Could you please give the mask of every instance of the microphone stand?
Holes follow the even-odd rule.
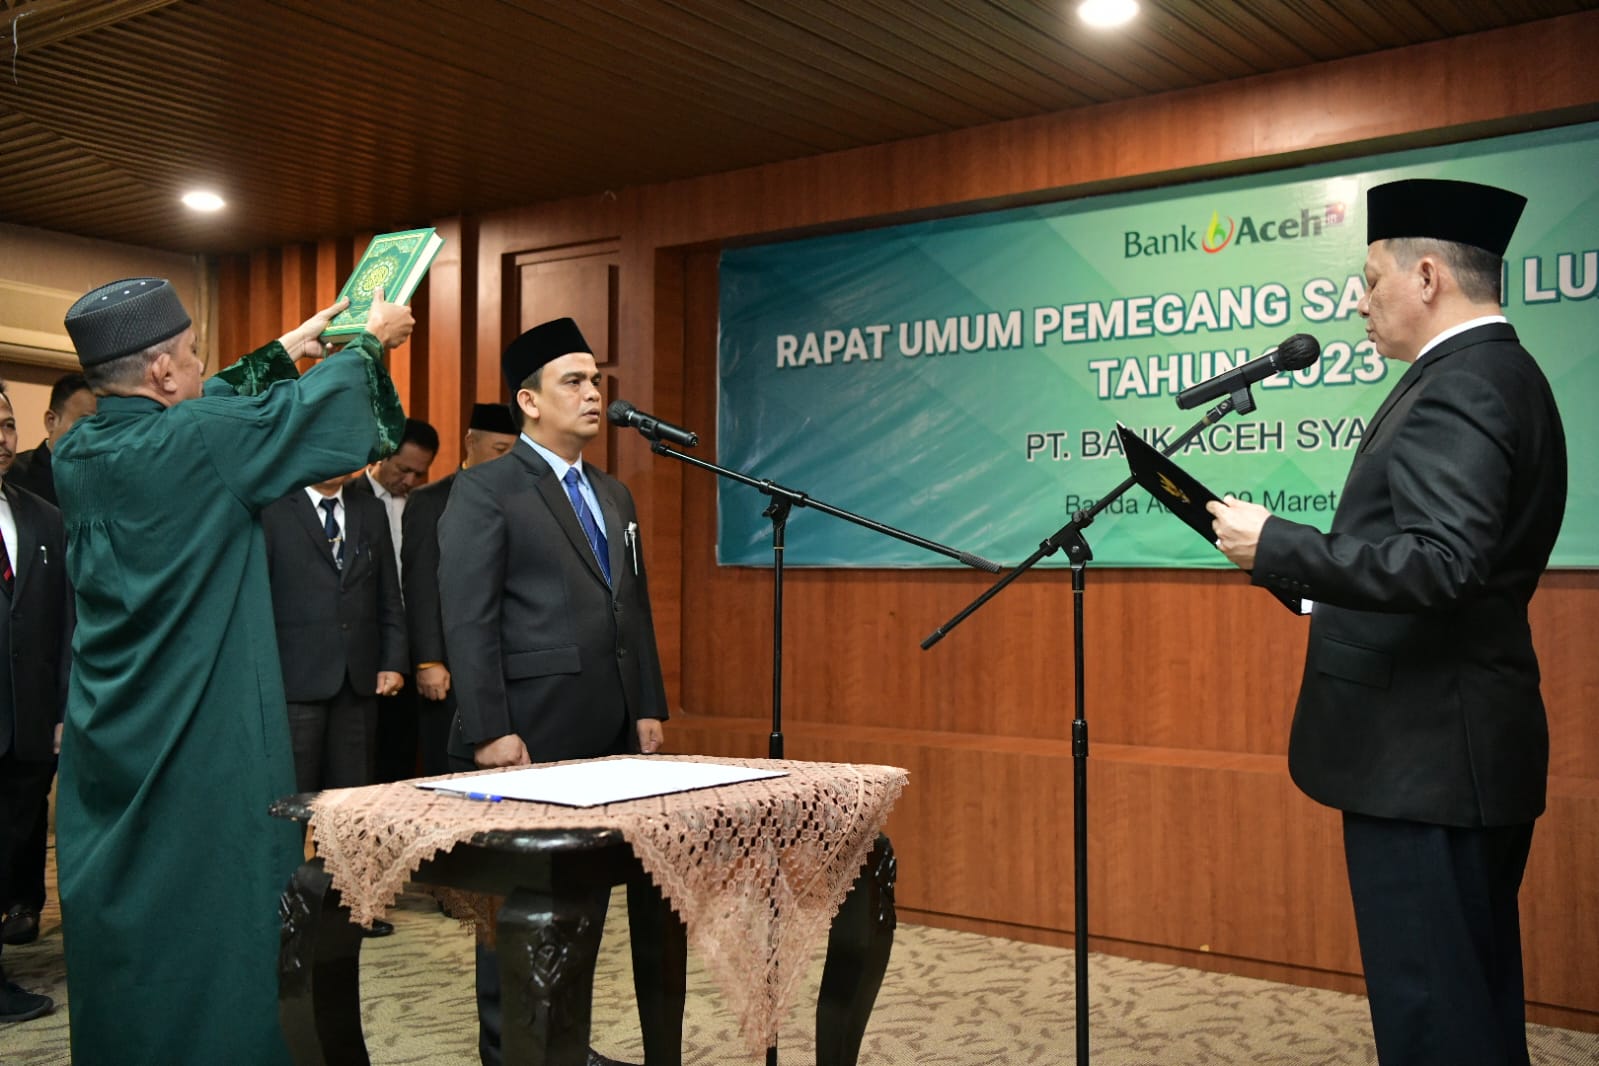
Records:
[[[963,564],[992,573],[1000,572],[999,565],[974,554],[957,550],[833,506],[766,479],[758,479],[669,447],[656,435],[638,426],[652,440],[651,451],[659,455],[668,456],[721,477],[755,489],[771,500],[761,514],[771,520],[773,555],[773,628],[771,732],[769,736],[768,757],[774,759],[784,758],[784,738],[781,730],[784,560],[786,524],[792,507],[807,507],[956,560]],[[766,1066],[777,1066],[777,1047],[767,1047]]]
[[[1095,503],[1093,507],[1076,511],[1068,523],[1042,542],[1034,553],[921,643],[922,650],[928,650],[949,632],[1043,558],[1065,548],[1072,571],[1074,628],[1075,714],[1072,726],[1074,812],[1074,951],[1076,995],[1075,1028],[1077,1066],[1089,1066],[1088,919],[1087,892],[1087,780],[1088,732],[1085,711],[1084,601],[1086,565],[1093,557],[1082,531],[1096,516],[1137,482],[1129,475],[1122,483]],[[1196,423],[1164,449],[1163,455],[1171,455],[1204,429],[1232,412],[1248,414],[1256,407],[1247,383],[1204,414]]]

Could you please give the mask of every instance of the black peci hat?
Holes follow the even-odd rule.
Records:
[[[165,278],[144,277],[120,280],[94,289],[75,302],[65,316],[65,326],[83,366],[92,366],[136,353],[182,333],[192,322],[174,288]]]
[[[1405,179],[1372,187],[1367,193],[1368,243],[1395,238],[1428,238],[1475,246],[1502,258],[1527,201],[1524,196],[1497,187],[1461,181],[1441,179]]]
[[[593,353],[574,320],[567,317],[545,322],[528,330],[515,339],[504,351],[501,362],[502,372],[513,398],[525,380],[544,365],[562,356],[575,352]]]
[[[502,434],[516,435],[519,431],[513,422],[509,408],[505,404],[493,403],[474,403],[468,426],[469,429]]]

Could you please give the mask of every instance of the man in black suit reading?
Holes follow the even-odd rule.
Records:
[[[438,580],[439,551],[437,525],[446,505],[457,474],[453,473],[413,491],[408,497],[402,520],[402,577],[410,652],[415,672],[418,713],[418,730],[423,775],[432,776],[450,772],[446,749],[455,708],[439,603]],[[502,457],[516,444],[519,431],[505,403],[478,403],[473,406],[463,444],[462,470]]]
[[[45,803],[59,745],[70,669],[71,592],[66,579],[64,526],[58,509],[11,482],[9,475],[16,452],[17,428],[11,401],[0,383],[0,885],[9,884],[18,862],[26,862],[26,843]],[[46,1014],[54,1005],[49,997],[29,992],[7,979],[0,964],[0,1023],[20,1022]]]
[[[1315,600],[1305,671],[1290,738],[1289,765],[1296,784],[1312,798],[1343,811],[1345,851],[1379,1060],[1385,1066],[1527,1066],[1518,898],[1536,817],[1544,810],[1549,741],[1527,608],[1560,530],[1566,495],[1566,453],[1561,419],[1547,380],[1500,312],[1502,258],[1526,199],[1501,189],[1457,181],[1406,180],[1373,187],[1368,194],[1367,291],[1358,308],[1379,354],[1410,365],[1371,420],[1351,468],[1329,533],[1273,516],[1262,507],[1228,498],[1210,505],[1220,548],[1258,584]]]
[[[582,461],[582,448],[602,431],[605,419],[595,358],[574,321],[567,317],[542,324],[519,336],[504,352],[501,363],[523,433],[507,458],[460,472],[438,527],[440,554],[438,582],[447,653],[458,707],[449,752],[458,770],[659,750],[667,707],[654,633],[634,501],[624,485]],[[480,1048],[485,1064],[499,1063],[499,971],[494,954],[480,950],[478,962]],[[603,920],[605,900],[596,900],[597,920]]]

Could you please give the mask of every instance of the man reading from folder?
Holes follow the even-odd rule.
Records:
[[[1527,1066],[1517,898],[1536,818],[1544,810],[1549,740],[1527,608],[1560,529],[1566,496],[1566,454],[1561,420],[1547,380],[1500,312],[1502,258],[1526,199],[1502,189],[1456,181],[1406,180],[1373,187],[1368,194],[1367,292],[1357,308],[1379,353],[1410,365],[1369,423],[1328,533],[1271,515],[1264,508],[1230,498],[1209,504],[1220,549],[1259,584],[1314,600],[1306,667],[1291,732],[1289,764],[1295,783],[1313,799],[1342,810],[1346,858],[1379,1059],[1386,1066]]]

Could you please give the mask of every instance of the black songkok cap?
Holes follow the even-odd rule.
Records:
[[[1519,194],[1488,185],[1444,179],[1408,179],[1377,185],[1367,191],[1368,244],[1380,240],[1414,237],[1434,239],[1475,246],[1502,258],[1527,201]]]
[[[65,326],[77,352],[81,366],[89,367],[135,353],[180,334],[191,325],[191,319],[172,285],[166,279],[147,277],[120,280],[94,289],[75,302],[65,315]]]
[[[513,422],[508,406],[503,404],[475,403],[472,410],[468,428],[480,431],[511,435],[515,435],[520,432]]]
[[[523,382],[537,370],[549,362],[573,352],[592,352],[574,320],[568,317],[546,322],[530,329],[519,336],[505,349],[501,359],[502,372],[513,398]]]

